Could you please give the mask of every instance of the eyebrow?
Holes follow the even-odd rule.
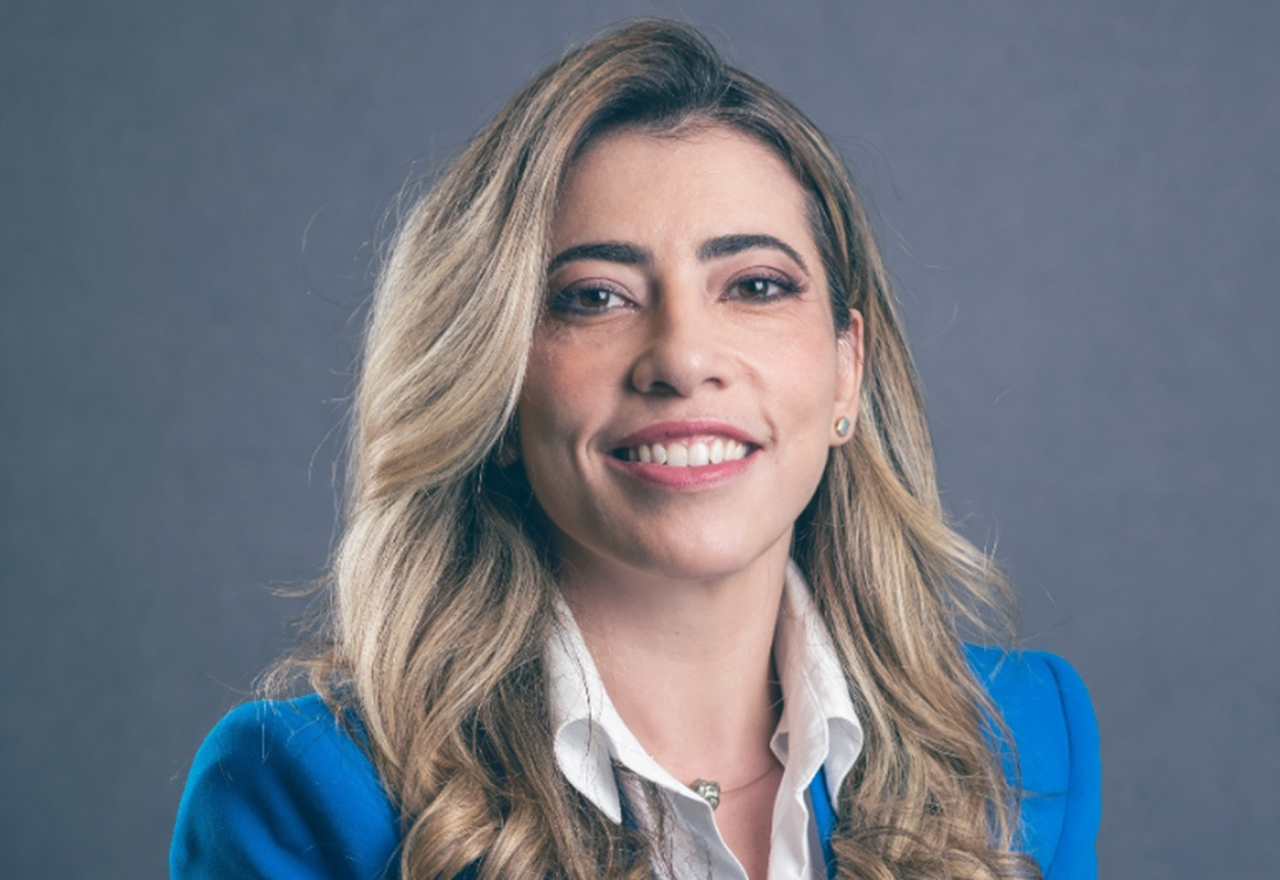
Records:
[[[649,266],[652,262],[652,256],[648,251],[629,244],[613,242],[583,244],[571,247],[561,252],[552,259],[547,269],[548,275],[554,272],[560,267],[571,262],[581,260],[597,260],[630,265]]]
[[[562,266],[578,260],[596,260],[621,264],[647,267],[652,264],[651,252],[636,246],[619,242],[585,243],[570,247],[556,255],[548,264],[547,274],[553,273]],[[796,250],[782,240],[768,234],[733,234],[712,238],[702,243],[697,250],[697,258],[703,262],[734,255],[741,252],[758,248],[774,249],[784,253],[797,263],[807,275],[809,270],[804,260]]]
[[[797,251],[783,241],[773,236],[765,234],[733,234],[709,239],[700,246],[697,253],[698,258],[703,261],[730,256],[748,250],[759,248],[767,248],[781,251],[795,261],[805,273],[809,273],[808,267]]]

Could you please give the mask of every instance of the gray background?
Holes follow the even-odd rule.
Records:
[[[383,212],[408,176],[449,157],[516,87],[566,45],[621,17],[658,10],[695,21],[735,60],[790,94],[838,143],[871,197],[923,375],[948,503],[969,535],[1005,560],[1023,596],[1028,644],[1064,653],[1090,682],[1100,719],[1105,763],[1104,876],[1165,878],[1262,877],[1280,865],[1280,688],[1276,574],[1280,236],[1280,4],[1264,2],[700,2],[440,2],[6,2],[0,5],[0,527],[2,716],[0,731],[0,871],[7,877],[160,878],[182,780],[200,738],[284,644],[302,604],[268,589],[302,585],[321,569],[334,532],[333,469],[358,322]]]

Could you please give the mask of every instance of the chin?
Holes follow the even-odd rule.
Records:
[[[642,574],[673,580],[696,581],[712,581],[735,577],[757,567],[775,565],[781,573],[789,556],[791,532],[788,528],[784,535],[773,540],[746,542],[734,539],[742,536],[711,535],[688,532],[653,545],[636,547],[622,561],[628,567]]]

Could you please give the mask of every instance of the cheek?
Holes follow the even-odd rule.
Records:
[[[592,397],[588,382],[591,373],[590,366],[566,347],[538,343],[531,353],[518,409],[521,445],[527,468],[536,468],[571,455],[576,439],[591,420],[588,404]]]
[[[785,407],[790,421],[807,435],[813,434],[815,441],[825,446],[828,440],[827,423],[833,416],[837,391],[839,366],[838,351],[835,340],[825,335],[811,334],[798,334],[786,342],[772,362],[774,392]]]
[[[789,410],[785,418],[791,423],[795,441],[790,448],[790,462],[786,466],[795,489],[793,515],[798,516],[811,499],[819,484],[828,464],[835,416],[836,368],[835,346],[832,341],[816,338],[809,341],[809,348],[800,348],[787,366],[784,399],[789,402]]]
[[[527,479],[540,506],[555,520],[557,511],[561,506],[554,491],[558,482],[550,476],[565,470],[563,455],[569,445],[557,422],[557,407],[553,406],[555,396],[534,371],[530,371],[517,410],[519,429],[520,457]]]
[[[556,411],[564,407],[566,390],[571,389],[574,385],[572,378],[555,359],[541,355],[530,359],[519,406],[523,423],[526,418],[541,424],[555,421]]]

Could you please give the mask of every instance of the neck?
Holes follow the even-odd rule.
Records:
[[[786,554],[776,552],[729,576],[686,581],[630,571],[589,571],[580,566],[570,567],[562,588],[616,710],[644,748],[675,777],[687,783],[697,778],[716,780],[727,790],[752,781],[775,765],[768,745],[779,715],[779,693],[772,665],[772,646],[785,577]]]

